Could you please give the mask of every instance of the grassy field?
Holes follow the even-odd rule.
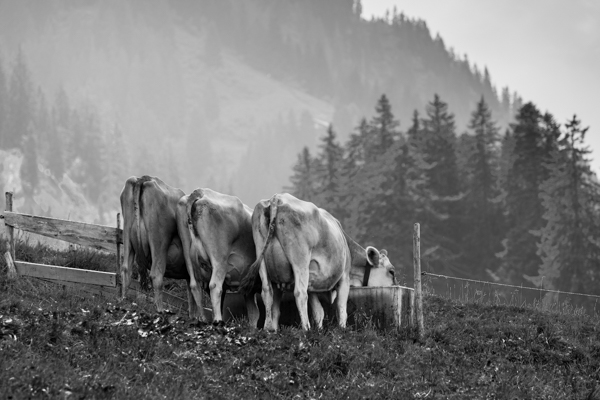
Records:
[[[254,398],[362,398],[383,399],[387,398],[600,399],[600,320],[595,316],[539,311],[535,309],[454,301],[431,295],[424,298],[426,337],[421,343],[413,331],[385,332],[376,330],[365,315],[357,327],[341,330],[330,323],[323,331],[303,332],[296,328],[285,328],[275,334],[251,330],[242,320],[222,327],[201,326],[179,314],[156,315],[150,303],[87,297],[77,291],[23,277],[14,282],[6,281],[6,265],[0,264],[0,398],[205,398],[209,399]],[[40,247],[19,245],[19,260],[28,255],[31,261],[62,260],[75,267],[75,260],[95,269],[114,268],[114,258],[79,251],[58,253]]]

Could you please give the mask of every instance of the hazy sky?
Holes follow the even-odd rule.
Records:
[[[531,101],[543,111],[550,111],[561,125],[575,113],[589,129],[585,140],[593,151],[593,169],[600,172],[600,0],[451,0],[362,0],[364,17],[368,19],[373,15],[384,15],[386,9],[392,9],[394,5],[408,16],[425,20],[434,37],[438,32],[448,47],[452,47],[458,55],[468,54],[469,60],[481,68],[488,66],[494,85],[499,89],[508,86],[519,93],[525,101]]]

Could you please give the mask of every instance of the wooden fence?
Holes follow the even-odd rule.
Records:
[[[4,255],[8,268],[9,279],[14,279],[17,275],[34,277],[45,281],[80,290],[90,294],[116,298],[119,294],[117,275],[119,272],[123,239],[120,214],[117,214],[117,228],[112,227],[18,213],[13,211],[13,195],[10,191],[5,194],[6,206],[4,214],[0,216],[4,221],[6,228],[9,249]],[[14,228],[24,231],[111,253],[116,254],[115,272],[105,272],[27,262],[16,259]],[[187,308],[187,301],[171,294],[163,293],[163,301],[173,308]],[[132,281],[128,289],[137,297],[146,297],[137,281]]]

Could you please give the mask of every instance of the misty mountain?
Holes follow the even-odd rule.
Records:
[[[155,174],[187,192],[205,186],[236,195],[251,206],[286,186],[298,153],[305,146],[314,149],[330,121],[344,141],[362,118],[371,116],[376,101],[384,92],[392,103],[402,131],[407,129],[414,109],[422,110],[436,92],[449,104],[459,131],[464,131],[474,105],[483,95],[500,126],[506,126],[521,100],[505,88],[499,96],[486,69],[482,70],[452,51],[439,36],[433,38],[424,21],[410,19],[401,14],[370,21],[360,18],[360,2],[351,0],[307,1],[252,0],[241,2],[229,0],[179,1],[66,1],[0,0],[0,57],[7,70],[20,51],[34,81],[49,100],[63,89],[72,105],[85,104],[94,108],[99,123],[98,133],[106,138],[113,134],[115,125],[123,135],[122,149],[107,146],[105,151],[128,161],[111,173],[112,185],[121,186],[129,175]],[[118,210],[118,197],[110,195],[102,208]],[[66,159],[69,168],[74,160]]]

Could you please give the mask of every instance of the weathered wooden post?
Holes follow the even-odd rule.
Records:
[[[9,251],[11,256],[14,261],[15,258],[15,250],[14,233],[14,229],[11,225],[6,225],[5,224],[8,236]],[[5,195],[6,204],[5,207],[5,211],[13,212],[13,198],[12,200],[13,192],[6,192]]]
[[[5,223],[6,230],[8,238],[8,251],[4,255],[5,260],[8,268],[7,276],[8,280],[12,280],[16,279],[17,275],[16,269],[14,264],[15,254],[14,229],[13,227]],[[13,201],[12,200],[13,192],[6,192],[5,195],[6,204],[5,207],[5,211],[12,212]]]
[[[121,214],[117,212],[117,221],[116,242],[116,254],[117,258],[116,267],[116,271],[117,275],[120,271],[121,261],[121,245],[120,243],[122,239],[121,238],[120,232],[121,226]]]
[[[424,339],[424,328],[423,307],[422,298],[421,275],[420,243],[420,223],[414,223],[413,244],[413,256],[414,274],[415,300],[415,312],[417,320],[417,329],[420,341]]]

